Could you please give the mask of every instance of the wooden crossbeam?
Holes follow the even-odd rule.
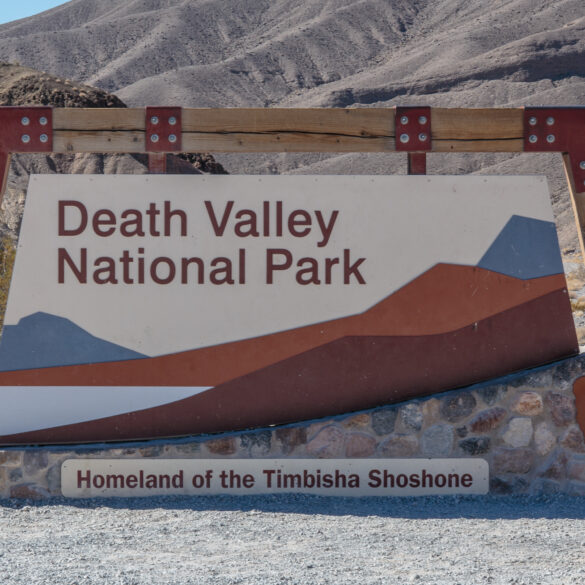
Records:
[[[360,152],[395,152],[394,108],[309,109],[194,109],[184,108],[183,113],[183,151],[188,152],[326,152],[337,153]],[[54,109],[54,152],[98,152],[102,153],[125,152],[137,153],[146,152],[144,109]],[[433,108],[432,152],[521,152],[523,148],[522,108],[508,109],[455,109]]]

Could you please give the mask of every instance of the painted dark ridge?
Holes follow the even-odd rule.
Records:
[[[467,385],[578,354],[578,345],[566,292],[559,290],[453,332],[428,336],[391,337],[385,336],[355,336],[343,338],[249,374],[192,397],[158,407],[82,423],[0,437],[3,444],[57,443],[114,441],[210,433],[279,424],[335,415],[401,401]]]
[[[215,386],[343,337],[360,335],[381,336],[414,336],[447,333],[567,286],[563,274],[525,281],[475,267],[445,264],[438,264],[362,314],[250,339],[159,357],[140,360],[59,367],[11,372],[0,372],[0,385],[63,386],[75,385],[154,386]],[[570,315],[569,304],[566,311]]]
[[[70,320],[43,312],[38,312],[21,319],[17,325],[8,325],[4,327],[0,344],[0,371],[24,370],[78,364],[141,359],[147,356],[93,336]]]
[[[521,216],[513,215],[478,264],[479,267],[522,279],[532,279],[564,272],[555,223]]]

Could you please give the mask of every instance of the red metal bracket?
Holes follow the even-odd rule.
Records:
[[[0,108],[0,151],[6,153],[29,152],[51,152],[53,147],[52,107],[26,107],[12,106]]]
[[[0,202],[3,195],[6,184],[11,153],[40,152],[51,152],[53,148],[53,131],[52,108],[33,106],[24,107],[16,106],[0,107]]]
[[[146,152],[181,152],[182,148],[182,109],[178,107],[146,107],[146,119],[145,132],[146,143],[145,148]]]
[[[585,193],[585,107],[531,107],[524,110],[524,151],[529,152],[560,152],[568,154],[576,192]]]
[[[432,146],[431,125],[431,107],[396,107],[395,124],[396,146],[396,151],[403,152],[425,152],[430,151]]]

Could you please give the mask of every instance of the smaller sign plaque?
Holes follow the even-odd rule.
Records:
[[[70,459],[62,464],[62,492],[65,497],[77,498],[92,497],[139,497],[161,495],[248,495],[290,493],[302,493],[328,496],[406,496],[462,494],[486,494],[489,488],[489,465],[484,459],[275,459],[203,460],[181,459]]]

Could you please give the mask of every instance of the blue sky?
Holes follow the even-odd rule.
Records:
[[[0,15],[0,24],[34,15],[59,5],[67,3],[65,0],[1,0]]]

